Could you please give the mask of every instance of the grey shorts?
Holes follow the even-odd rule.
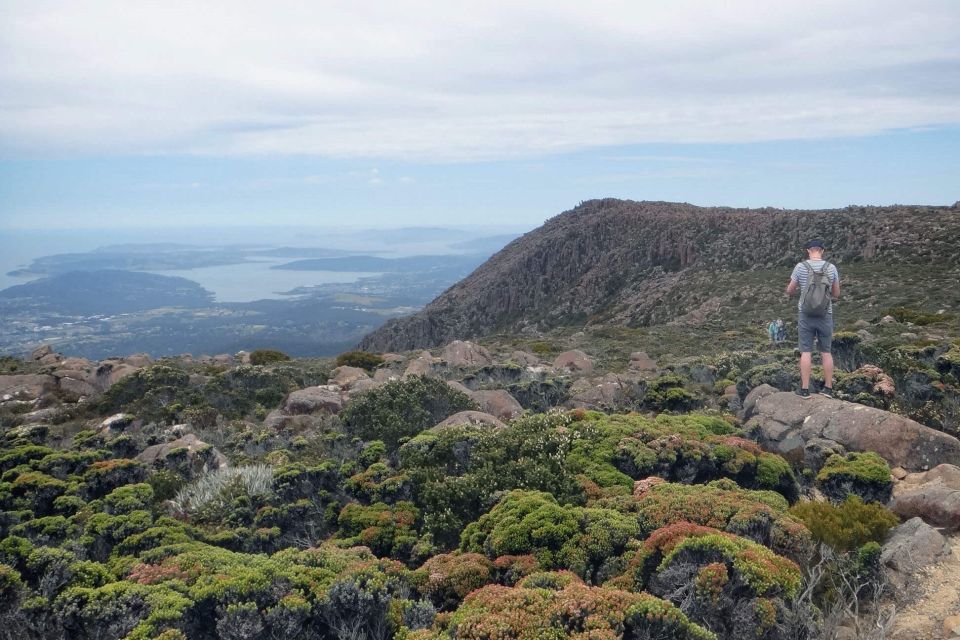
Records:
[[[799,349],[801,353],[813,351],[814,336],[818,339],[820,353],[831,353],[831,348],[833,329],[833,318],[832,314],[816,317],[798,313],[798,322]]]

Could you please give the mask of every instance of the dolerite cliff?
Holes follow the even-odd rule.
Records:
[[[739,209],[722,207],[700,207],[682,203],[644,202],[607,199],[588,201],[547,221],[543,226],[515,240],[415,315],[391,321],[362,340],[361,348],[372,352],[432,347],[458,339],[474,338],[533,325],[543,328],[573,324],[613,322],[636,326],[664,323],[717,311],[738,311],[730,301],[780,293],[806,239],[816,236],[828,242],[830,259],[847,269],[903,267],[901,273],[956,274],[960,269],[960,207],[894,205],[889,207],[854,206],[828,210]],[[921,278],[920,286],[943,292],[946,281],[926,282]],[[769,282],[758,277],[769,271]]]

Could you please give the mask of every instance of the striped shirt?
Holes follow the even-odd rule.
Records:
[[[813,270],[818,272],[822,270],[827,261],[811,259],[798,263],[795,267],[791,275],[791,279],[798,283],[801,294],[801,300],[808,281],[809,273],[806,267],[807,262]],[[831,285],[838,282],[840,278],[839,273],[835,265],[831,263],[828,273]],[[832,300],[827,312],[832,314]],[[801,307],[801,302],[798,302],[798,311]]]

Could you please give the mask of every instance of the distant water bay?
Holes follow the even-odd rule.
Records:
[[[361,277],[376,276],[381,274],[372,272],[295,271],[270,269],[274,265],[290,261],[288,259],[250,261],[236,264],[188,269],[147,271],[154,274],[183,277],[196,282],[214,294],[217,302],[250,302],[263,299],[273,299],[286,298],[283,294],[296,288],[327,284],[357,282]]]

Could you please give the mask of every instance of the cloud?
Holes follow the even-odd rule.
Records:
[[[831,0],[647,1],[438,3],[434,2],[195,2],[133,3],[115,0],[38,1],[0,5],[0,146],[5,154],[308,154],[335,157],[403,158],[430,161],[502,159],[616,144],[755,141],[865,135],[893,129],[960,123],[960,6],[952,0]]]

